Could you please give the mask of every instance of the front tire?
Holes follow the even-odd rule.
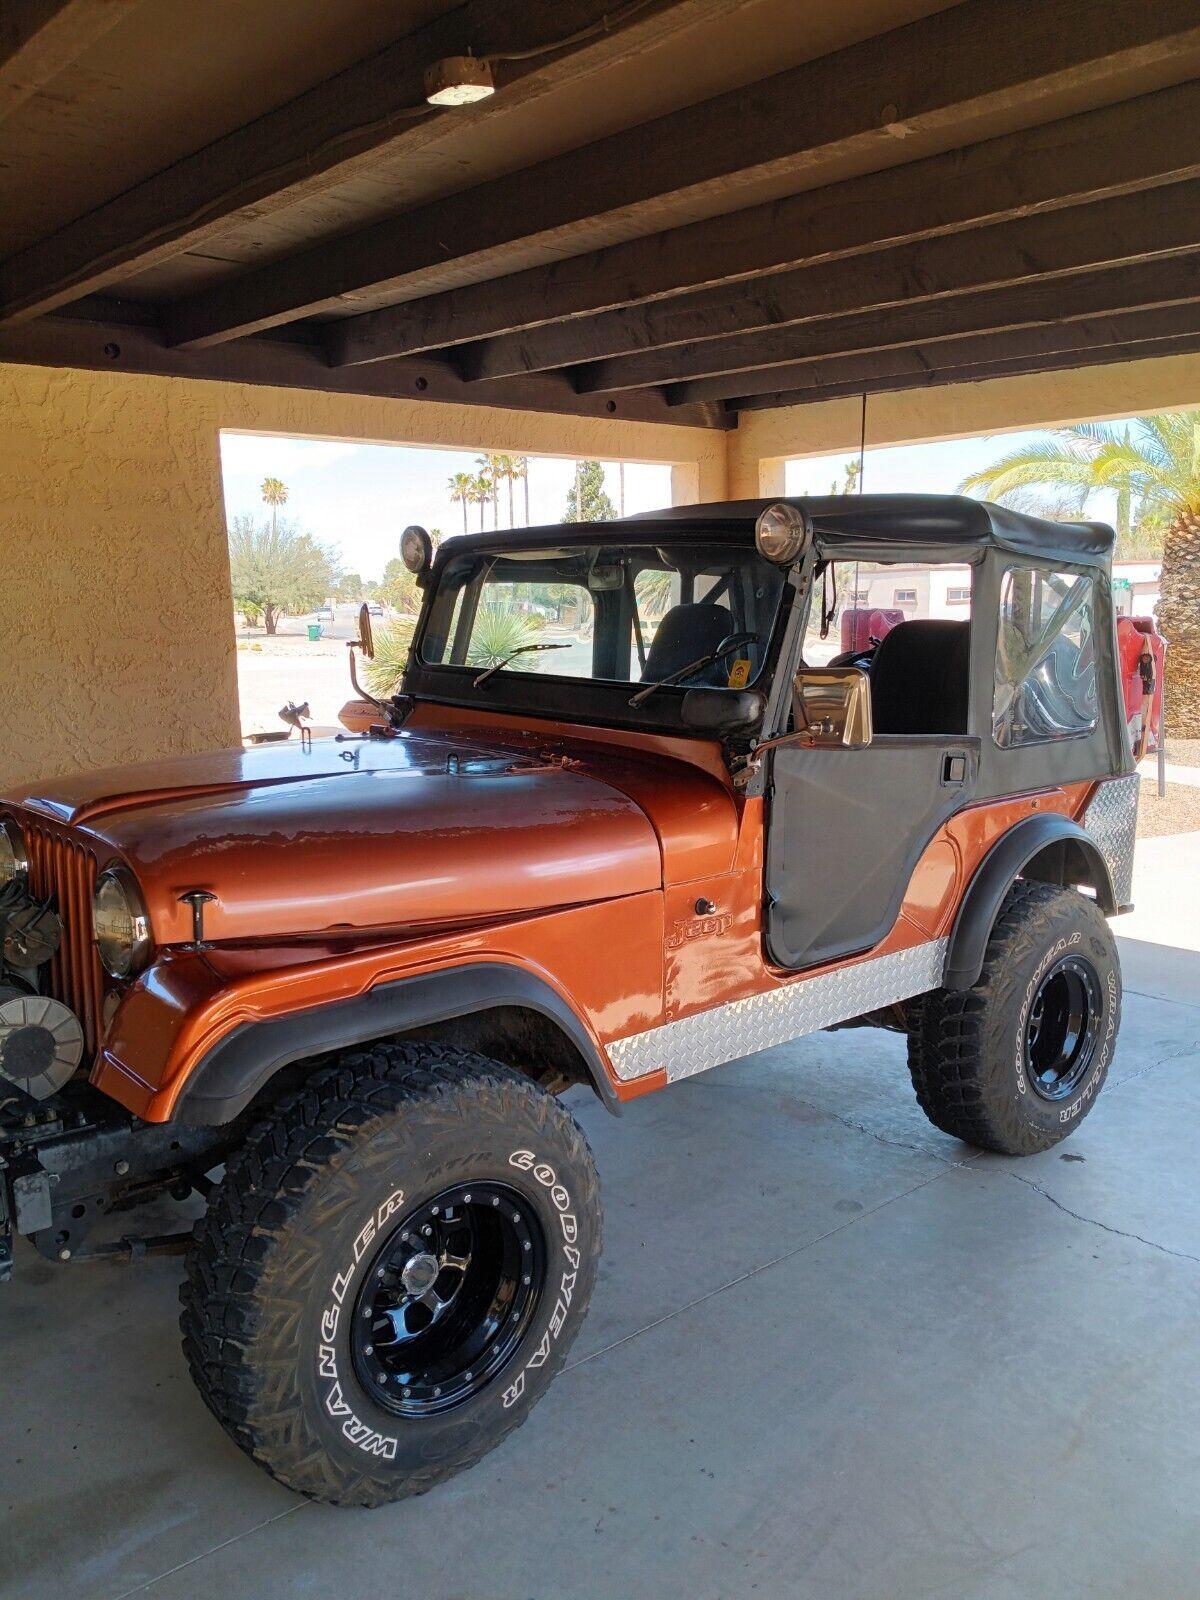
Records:
[[[235,1442],[281,1482],[312,1499],[370,1507],[422,1492],[476,1462],[522,1422],[563,1364],[590,1300],[603,1238],[598,1183],[590,1150],[579,1126],[556,1100],[520,1074],[483,1057],[431,1044],[395,1043],[354,1051],[316,1073],[258,1124],[230,1163],[191,1245],[182,1295],[184,1349],[201,1395]]]
[[[936,1127],[979,1148],[1013,1157],[1049,1149],[1075,1129],[1094,1103],[1111,1063],[1120,1020],[1121,976],[1115,941],[1099,907],[1076,891],[1020,880],[1009,890],[990,936],[979,980],[966,992],[939,990],[923,998],[909,1036],[909,1068],[919,1104]]]

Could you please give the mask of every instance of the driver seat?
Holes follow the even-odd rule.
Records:
[[[663,617],[648,651],[642,678],[643,682],[660,681],[716,649],[724,638],[734,631],[732,614],[726,607],[710,603],[701,602],[675,605]],[[726,664],[718,662],[704,672],[699,682],[723,686],[727,682],[728,668]]]

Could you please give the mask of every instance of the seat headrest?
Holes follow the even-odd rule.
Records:
[[[727,635],[734,631],[732,614],[725,606],[701,602],[676,605],[664,615],[649,649],[642,677],[646,681],[657,681],[670,675],[715,649]]]
[[[969,623],[950,620],[919,620],[897,624],[886,634],[875,653],[870,668],[874,732],[884,734],[966,734],[968,721]]]

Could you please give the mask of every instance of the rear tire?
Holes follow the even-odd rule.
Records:
[[[603,1238],[597,1177],[585,1136],[560,1103],[525,1077],[487,1058],[428,1043],[394,1043],[349,1052],[276,1105],[233,1156],[193,1239],[181,1296],[184,1351],[202,1397],[234,1441],[279,1481],[308,1497],[340,1505],[373,1506],[421,1492],[475,1463],[523,1421],[562,1365],[590,1300]]]
[[[1106,1077],[1115,1046],[1121,1010],[1121,976],[1115,940],[1097,905],[1075,891],[1021,880],[1009,890],[990,935],[979,980],[967,991],[938,990],[924,997],[909,1036],[909,1068],[919,1104],[936,1127],[979,1148],[1015,1157],[1046,1150],[1071,1133],[1091,1108]]]

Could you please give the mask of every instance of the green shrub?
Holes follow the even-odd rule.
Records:
[[[493,666],[506,659],[521,647],[534,642],[540,629],[531,623],[530,616],[510,610],[494,603],[486,603],[480,606],[476,616],[467,658],[468,665],[484,667]],[[522,670],[536,670],[536,658],[523,663]]]
[[[399,691],[401,680],[406,666],[415,628],[415,618],[403,617],[373,631],[375,659],[362,662],[361,675],[364,685],[375,698],[384,699]]]

